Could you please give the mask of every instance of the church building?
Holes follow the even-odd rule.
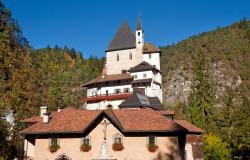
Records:
[[[102,109],[100,110],[111,108],[116,109],[123,108],[123,102],[130,104],[125,107],[132,106],[133,101],[130,100],[143,98],[146,103],[144,106],[140,106],[136,105],[136,107],[146,107],[154,105],[154,108],[162,109],[161,103],[162,101],[162,73],[160,69],[160,62],[161,50],[150,43],[144,43],[144,33],[140,18],[139,16],[135,32],[133,32],[126,21],[122,23],[122,24],[109,45],[106,51],[106,64],[101,75],[87,83],[86,83],[81,86],[87,88],[87,97],[82,100],[86,109],[91,110]],[[127,99],[132,96],[134,96],[134,98]]]
[[[144,43],[144,34],[140,18],[139,17],[135,33],[131,29],[125,20],[111,42],[106,51],[106,64],[100,76],[80,86],[87,89],[87,97],[82,99],[83,106],[79,106],[79,108],[66,107],[62,109],[60,108],[56,111],[49,111],[49,107],[45,106],[40,107],[40,115],[27,118],[20,121],[20,123],[25,123],[27,127],[20,132],[24,137],[24,152],[27,159],[32,160],[56,160],[63,156],[73,160],[203,160],[203,149],[202,134],[206,131],[185,120],[176,120],[174,117],[174,111],[164,109],[162,102],[162,74],[160,65],[161,50],[150,43]]]

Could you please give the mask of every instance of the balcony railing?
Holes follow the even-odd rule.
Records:
[[[123,95],[129,95],[133,93],[131,92],[119,92],[121,93],[116,93],[102,94],[97,94],[89,96],[87,96],[87,98],[96,97],[110,96]]]
[[[87,97],[82,99],[81,102],[85,102],[96,101],[111,100],[115,100],[126,99],[131,95],[132,95],[132,92],[128,92],[124,93],[119,93],[105,94],[101,94],[90,96]]]

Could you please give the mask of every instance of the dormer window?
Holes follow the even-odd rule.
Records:
[[[119,54],[116,55],[116,60],[119,61]]]

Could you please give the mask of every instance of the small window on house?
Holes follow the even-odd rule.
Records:
[[[106,90],[106,95],[108,95],[108,90]]]
[[[129,59],[132,60],[132,53],[129,54]]]
[[[119,61],[119,54],[116,55],[116,60]]]
[[[90,136],[85,136],[87,137],[83,137],[82,140],[82,144],[86,145],[91,146],[91,141]]]
[[[156,145],[156,137],[154,136],[149,136],[148,139],[148,145]]]
[[[50,139],[50,141],[49,145],[52,146],[59,146],[59,138],[54,137]]]
[[[114,135],[113,138],[113,143],[120,144],[124,143],[123,142],[122,135],[118,133]]]
[[[120,89],[116,89],[114,90],[115,94],[119,94],[121,92]]]
[[[145,74],[143,74],[143,78],[146,78],[148,76]]]
[[[129,88],[124,88],[124,92],[123,90],[124,93],[129,93]]]
[[[149,59],[151,59],[151,52],[149,55]]]
[[[134,75],[134,78],[137,79],[137,75]]]
[[[138,32],[138,36],[140,36],[140,32]]]

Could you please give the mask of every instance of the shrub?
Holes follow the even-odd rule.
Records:
[[[55,144],[54,144],[50,146],[49,149],[51,153],[53,153],[57,151],[60,147],[59,145]]]
[[[230,152],[226,143],[223,142],[221,138],[217,136],[212,134],[208,134],[203,137],[204,145],[204,150],[205,160],[217,159],[222,160],[226,160],[230,159]]]
[[[87,151],[91,150],[91,146],[88,144],[82,144],[80,148],[81,151],[84,152],[89,152]]]
[[[150,144],[146,147],[148,147],[148,151],[151,152],[155,152],[158,148],[158,146],[154,144]]]
[[[123,144],[121,143],[113,143],[112,148],[114,151],[122,151],[124,148]]]

